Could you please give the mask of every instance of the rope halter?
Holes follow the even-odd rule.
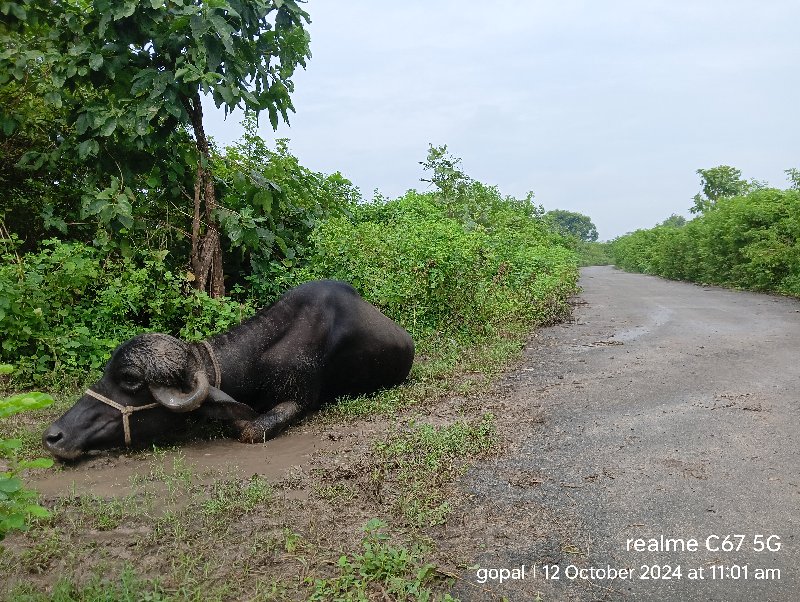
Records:
[[[129,416],[133,413],[137,411],[155,408],[162,405],[158,403],[153,403],[142,406],[121,405],[107,397],[91,389],[87,389],[84,394],[91,396],[100,401],[116,409],[121,412],[123,420],[124,435],[126,447],[131,445],[131,438]]]
[[[127,446],[131,446],[130,415],[137,411],[163,407],[161,403],[153,403],[141,406],[122,405],[103,395],[95,391],[90,388],[85,391],[85,395],[88,395],[117,410],[122,414],[125,444]],[[214,386],[219,388],[221,379],[221,370],[217,359],[213,349],[208,341],[204,340],[200,342],[205,349],[208,355],[214,371]],[[196,356],[197,351],[193,351]]]

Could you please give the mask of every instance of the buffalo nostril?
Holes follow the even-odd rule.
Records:
[[[64,435],[62,431],[49,431],[45,434],[44,438],[46,445],[50,446],[54,445],[63,439]]]

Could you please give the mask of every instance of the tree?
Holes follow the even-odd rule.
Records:
[[[469,187],[474,181],[462,171],[461,159],[448,152],[446,145],[438,146],[429,145],[426,161],[419,162],[423,170],[430,173],[429,178],[421,178],[420,181],[432,184],[437,189],[439,201],[446,209],[449,217],[464,217],[465,209],[462,205],[463,199],[468,196],[466,192]]]
[[[678,228],[685,226],[687,220],[682,216],[676,214],[672,214],[669,218],[666,219],[658,225],[663,226]]]
[[[590,217],[580,213],[563,210],[551,210],[544,214],[544,218],[554,229],[563,234],[575,237],[584,242],[595,242],[598,238],[598,232]]]
[[[196,150],[190,261],[197,288],[216,296],[224,295],[222,259],[210,146],[204,129],[201,93],[209,95],[227,113],[240,106],[258,113],[266,109],[273,128],[294,109],[290,98],[293,73],[310,56],[308,35],[303,25],[310,19],[294,0],[67,0],[54,3],[44,0],[0,2],[0,32],[5,50],[0,51],[0,83],[24,80],[29,72],[44,67],[49,87],[43,98],[57,108],[67,106],[71,131],[48,157],[37,152],[22,159],[35,165],[72,152],[82,159],[100,156],[106,145],[119,141],[143,152],[169,147],[170,136],[184,127],[193,133]],[[114,176],[109,187],[97,192],[87,211],[132,225],[130,206],[137,198],[133,188]],[[16,127],[4,113],[0,117],[3,129]],[[81,94],[87,87],[93,94]]]
[[[301,165],[296,157],[289,151],[288,140],[279,138],[271,150],[257,132],[257,121],[249,112],[243,121],[244,133],[240,140],[225,147],[220,155],[215,157],[214,170],[221,207],[217,213],[220,225],[230,245],[225,257],[229,280],[238,283],[249,274],[254,276],[247,285],[249,292],[269,290],[267,297],[278,292],[282,285],[281,275],[305,262],[311,247],[311,234],[318,225],[332,216],[342,215],[361,200],[359,189],[339,173],[327,175],[313,171]]]
[[[800,169],[795,168],[791,168],[784,171],[786,172],[790,185],[790,189],[800,191]]]
[[[449,152],[446,145],[436,146],[430,144],[425,161],[420,162],[428,177],[419,180],[432,184],[436,190],[432,192],[435,202],[444,209],[446,216],[459,220],[466,228],[471,229],[479,225],[485,228],[492,228],[502,223],[507,226],[503,219],[516,219],[523,214],[530,218],[540,217],[544,210],[533,203],[534,193],[529,191],[524,199],[515,199],[511,197],[503,197],[497,188],[474,180],[463,171],[460,158],[456,157]],[[508,207],[512,205],[522,213],[508,212]]]
[[[703,213],[714,206],[719,199],[724,198],[744,195],[756,189],[763,188],[764,184],[754,180],[748,181],[741,179],[741,170],[725,165],[705,169],[698,169],[696,173],[700,175],[702,191],[693,197],[694,206],[689,209],[691,213]]]

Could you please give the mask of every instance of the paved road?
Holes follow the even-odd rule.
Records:
[[[584,269],[581,283],[584,289],[572,323],[544,329],[528,347],[525,364],[505,381],[505,392],[494,404],[511,439],[509,454],[469,472],[464,486],[472,500],[464,510],[464,528],[446,533],[454,546],[472,541],[471,559],[485,568],[526,569],[525,578],[499,584],[490,578],[479,589],[477,570],[467,570],[455,593],[466,601],[507,597],[510,601],[546,600],[735,600],[800,601],[800,301],[674,282],[599,267]],[[545,578],[543,565],[549,565],[551,578],[558,571],[558,580]]]

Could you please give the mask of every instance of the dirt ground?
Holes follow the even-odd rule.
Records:
[[[584,269],[581,300],[571,323],[542,330],[527,348],[523,365],[503,381],[501,430],[510,440],[508,454],[472,469],[462,484],[467,497],[456,529],[438,541],[442,549],[472,543],[473,563],[487,569],[508,569],[482,575],[474,568],[463,571],[454,593],[465,601],[507,598],[512,602],[536,600],[743,600],[786,601],[800,599],[800,450],[798,444],[800,394],[800,301],[785,298],[699,286],[621,272],[609,266]]]
[[[465,602],[506,598],[511,602],[542,600],[800,600],[800,550],[798,416],[800,301],[673,282],[597,266],[582,271],[582,292],[571,322],[537,331],[518,365],[496,383],[491,394],[449,397],[432,406],[413,409],[402,416],[440,425],[492,412],[504,444],[503,452],[471,469],[450,494],[454,510],[445,524],[423,530],[434,546],[433,559],[442,571],[455,577],[453,593]],[[224,440],[186,444],[177,453],[197,471],[234,471],[240,475],[262,475],[275,485],[279,504],[258,521],[257,529],[279,533],[291,530],[317,546],[311,556],[334,563],[338,549],[355,549],[361,524],[387,511],[386,491],[375,491],[369,476],[370,449],[396,425],[394,417],[338,424],[312,418],[265,445],[246,445]],[[103,454],[33,483],[48,500],[66,493],[114,497],[128,493],[132,475],[146,474],[153,459],[147,454]],[[296,580],[306,561],[296,555],[272,552],[269,557],[269,575]],[[109,563],[119,556],[132,529],[127,526],[107,533],[121,539],[108,548]],[[45,581],[69,566],[55,559],[43,565],[43,574],[26,578]],[[320,496],[320,485],[343,485],[353,494],[340,499]],[[225,553],[234,558],[249,553],[245,547]]]

